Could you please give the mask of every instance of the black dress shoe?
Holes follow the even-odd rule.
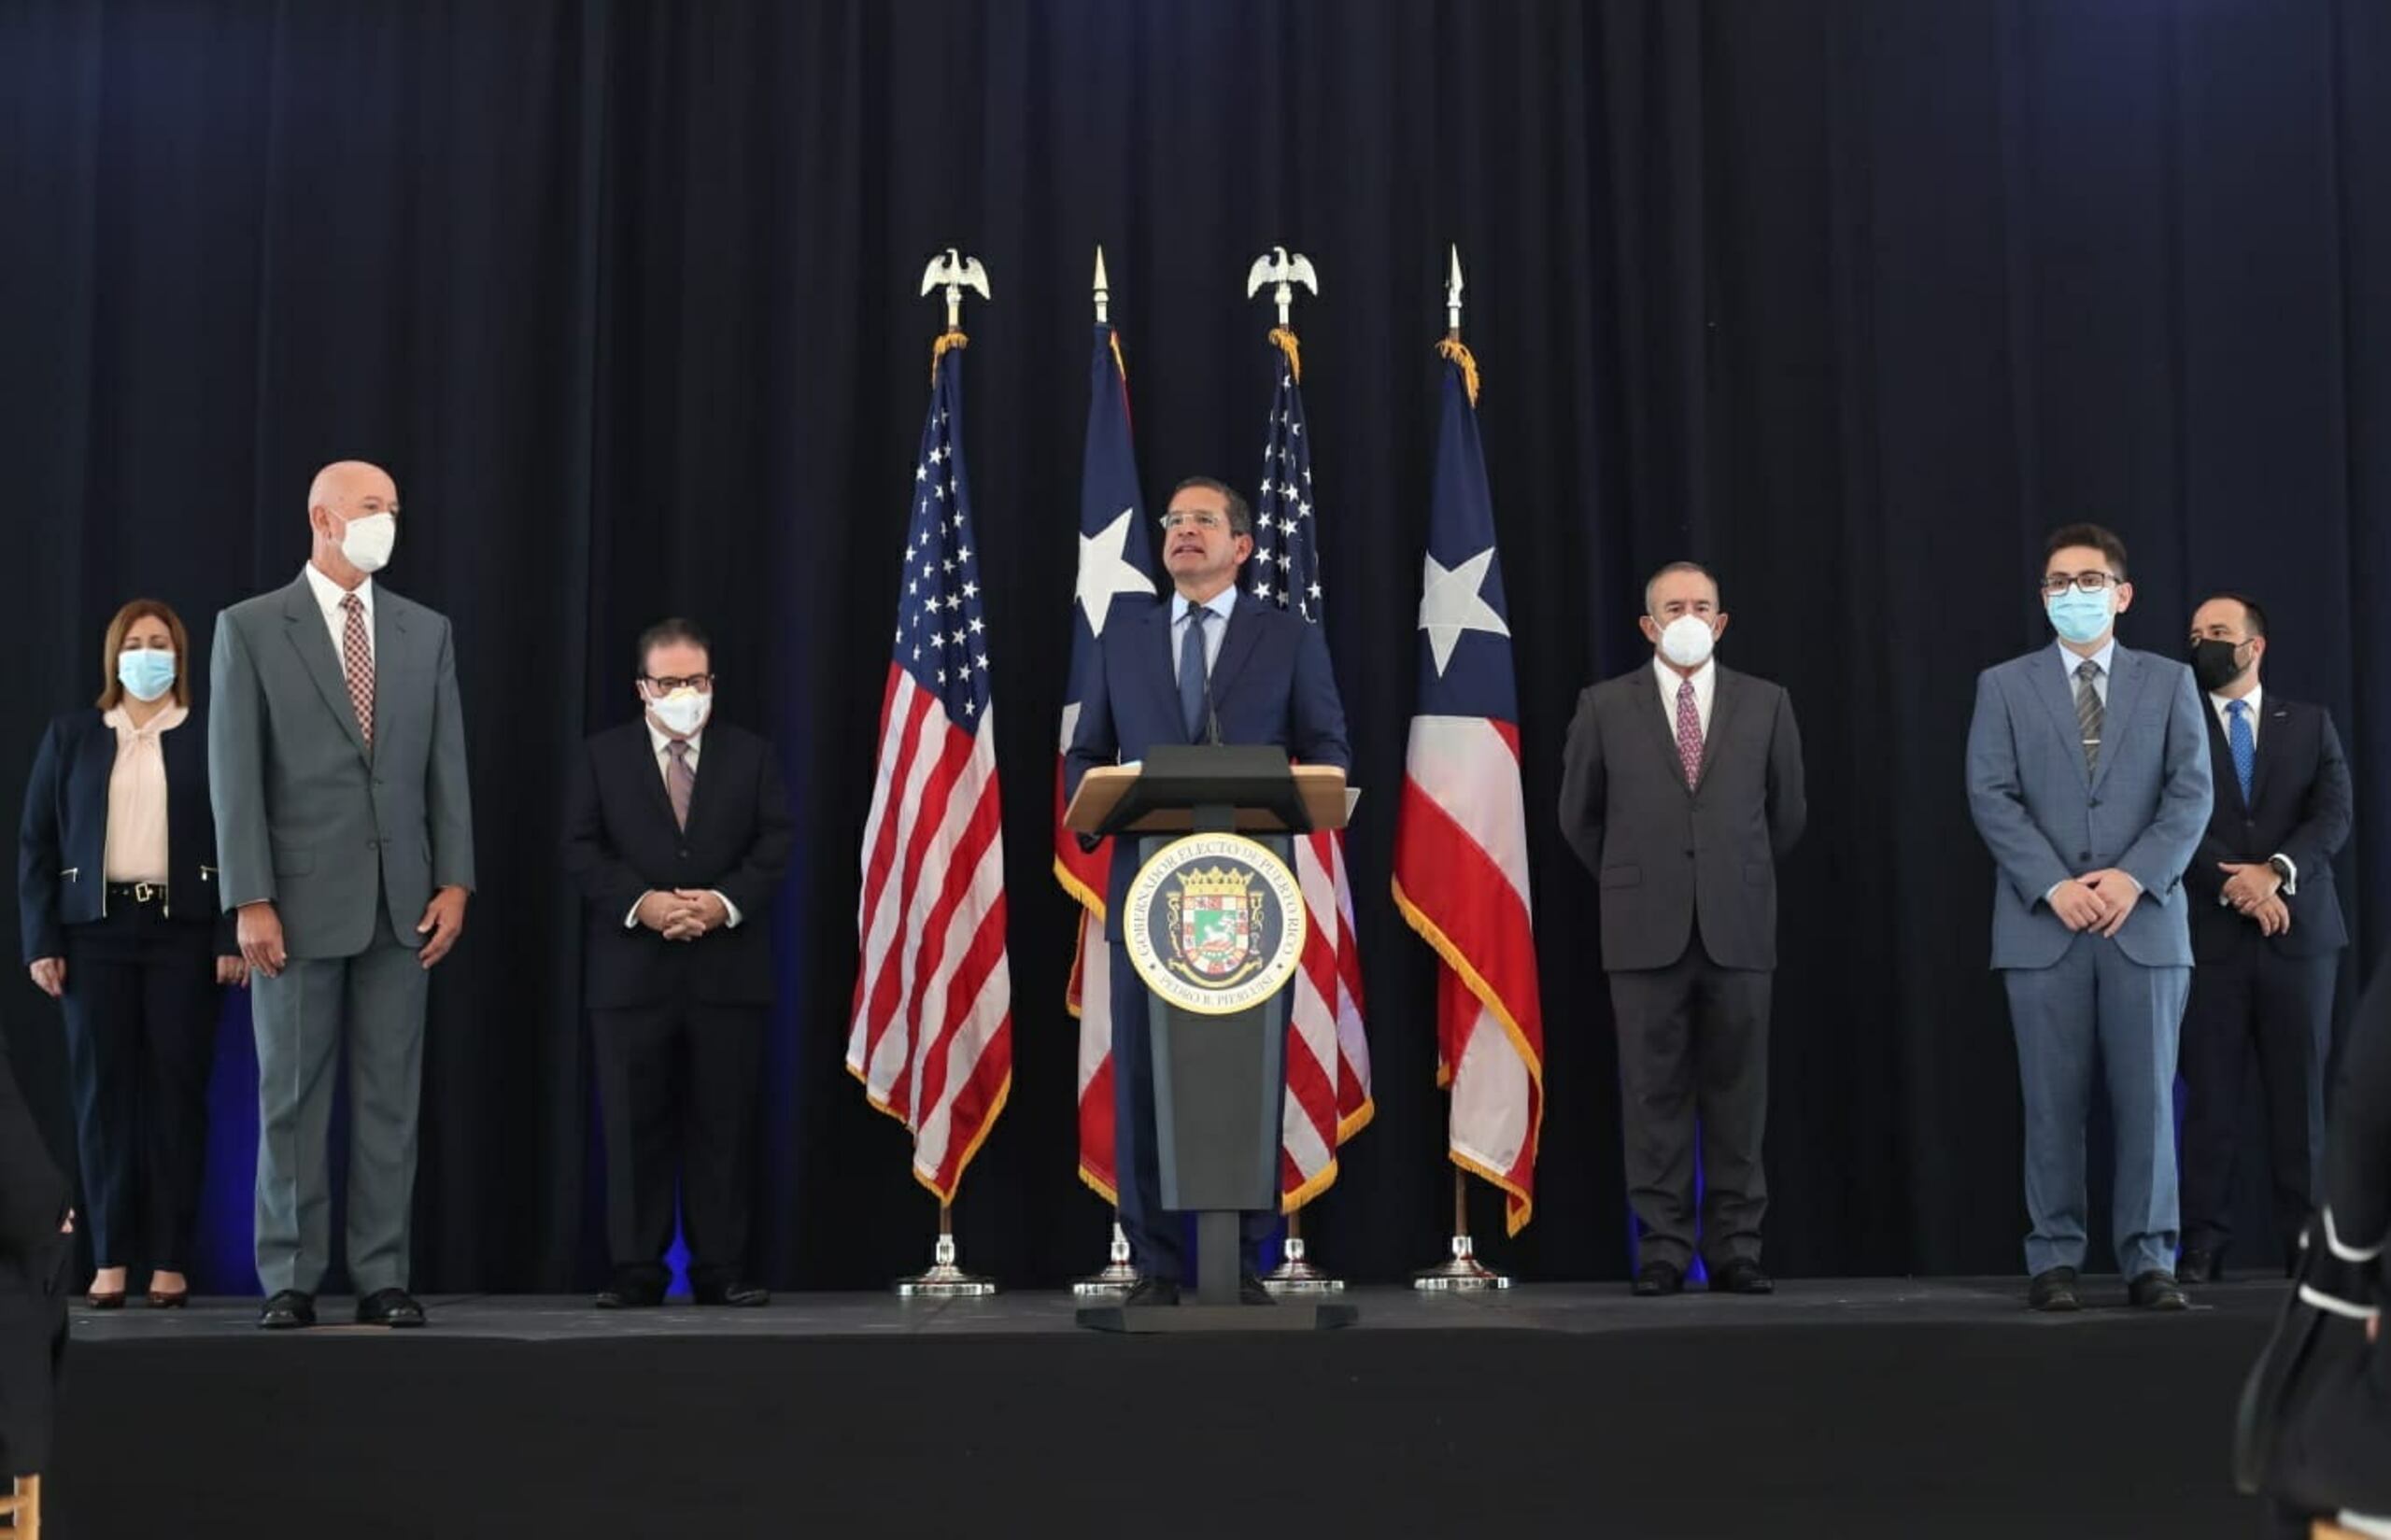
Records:
[[[1180,1300],[1180,1288],[1177,1280],[1154,1276],[1141,1277],[1124,1297],[1123,1306],[1137,1307],[1178,1306]]]
[[[1636,1297],[1656,1297],[1679,1293],[1684,1288],[1684,1271],[1669,1263],[1655,1261],[1645,1264],[1637,1271],[1632,1285],[1632,1294]]]
[[[693,1284],[693,1295],[696,1305],[712,1307],[756,1307],[770,1304],[770,1293],[761,1286],[746,1280],[734,1280],[727,1282],[711,1282],[703,1285]]]
[[[1724,1263],[1712,1271],[1710,1277],[1710,1292],[1749,1295],[1765,1295],[1774,1293],[1775,1283],[1754,1259],[1736,1259]]]
[[[644,1280],[618,1279],[599,1292],[593,1299],[595,1308],[612,1310],[658,1307],[664,1302],[664,1285],[658,1282]]]
[[[2128,1286],[2128,1300],[2134,1307],[2158,1311],[2182,1311],[2188,1307],[2188,1298],[2173,1275],[2162,1269],[2154,1269],[2136,1276]]]
[[[270,1297],[262,1307],[258,1323],[261,1328],[270,1330],[287,1330],[312,1327],[318,1322],[313,1294],[298,1291],[281,1291]]]
[[[2072,1267],[2059,1266],[2035,1275],[2030,1283],[2028,1303],[2030,1309],[2048,1312],[2073,1312],[2082,1309],[2082,1300],[2077,1289],[2077,1271]]]
[[[1250,1270],[1240,1273],[1238,1283],[1239,1304],[1247,1306],[1272,1306],[1279,1303],[1259,1275]]]
[[[2222,1253],[2219,1250],[2199,1246],[2184,1248],[2179,1257],[2174,1276],[2180,1283],[2203,1283],[2218,1281],[2222,1274]]]
[[[403,1289],[393,1287],[377,1291],[360,1299],[355,1312],[358,1324],[379,1325],[396,1329],[420,1328],[426,1324],[426,1315],[421,1306]]]

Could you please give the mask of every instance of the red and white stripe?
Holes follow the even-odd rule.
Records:
[[[1482,717],[1416,715],[1411,723],[1395,850],[1394,896],[1400,912],[1438,954],[1438,1080],[1450,1090],[1449,1157],[1506,1191],[1508,1232],[1517,1233],[1532,1215],[1534,1173],[1543,1109],[1541,1069],[1543,1038],[1534,941],[1517,728],[1509,723]]]
[[[1005,1103],[1011,1081],[1011,1005],[999,806],[992,709],[969,730],[949,720],[941,698],[892,663],[884,691],[874,789],[862,843],[862,887],[857,917],[860,960],[845,1061],[873,1106],[902,1121],[914,1136],[914,1178],[946,1202]]]

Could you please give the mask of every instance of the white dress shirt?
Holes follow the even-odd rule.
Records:
[[[1681,675],[1656,653],[1652,665],[1658,681],[1664,720],[1673,742],[1677,733],[1678,687],[1690,677],[1700,727],[1705,745],[1708,738],[1716,688],[1716,659],[1706,659],[1691,676]]]
[[[104,881],[113,883],[163,883],[169,879],[168,790],[163,757],[163,734],[183,724],[190,713],[181,705],[170,705],[140,728],[133,726],[122,705],[104,713],[103,723],[114,729],[118,747],[109,780],[106,827],[104,846]]]
[[[1217,622],[1204,624],[1204,642],[1207,674],[1208,678],[1216,665],[1229,619],[1236,606],[1238,590],[1233,583],[1202,605],[1218,616]],[[1174,593],[1171,601],[1169,632],[1173,674],[1176,681],[1187,627],[1194,623],[1188,617],[1192,606],[1183,595]]]
[[[671,746],[675,741],[672,736],[658,728],[654,720],[644,713],[643,719],[649,736],[658,770],[669,792],[671,782]],[[687,767],[694,780],[701,755],[702,730],[686,739]],[[737,927],[743,920],[739,908],[718,890],[707,890],[723,903],[726,912],[726,928]],[[637,928],[639,906],[657,890],[643,891],[626,916],[625,929]]]
[[[2254,753],[2258,741],[2263,692],[2263,686],[2254,682],[2247,695],[2240,699],[2248,706],[2244,715],[2251,736]],[[2225,734],[2229,750],[2232,729],[2231,697],[2211,692],[2208,699]],[[2275,858],[2282,860],[2289,874],[2282,883],[2281,891],[2285,894],[2296,893],[2297,865],[2286,855],[2277,853]],[[2220,905],[2229,902],[2220,896]]]
[[[335,661],[346,670],[345,640],[347,617],[342,603],[350,590],[344,590],[310,561],[302,568],[326,621]],[[363,608],[361,616],[369,663],[374,659],[375,647],[374,583],[368,575],[354,591]]]

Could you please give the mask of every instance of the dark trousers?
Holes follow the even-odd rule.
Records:
[[[0,1258],[0,1480],[43,1473],[50,1462],[55,1399],[68,1335],[65,1273],[72,1254],[72,1244],[63,1236],[33,1256]]]
[[[1163,1208],[1154,1108],[1154,1078],[1149,1022],[1149,993],[1130,961],[1124,942],[1111,944],[1110,965],[1115,1107],[1115,1174],[1119,1220],[1131,1246],[1133,1261],[1140,1274],[1177,1281],[1188,1277],[1182,1222],[1178,1212]],[[1242,1218],[1240,1271],[1252,1268],[1255,1252],[1278,1223],[1275,1209],[1250,1210]]]
[[[1712,962],[1696,934],[1678,961],[1664,968],[1611,972],[1608,976],[1619,1038],[1625,1170],[1630,1203],[1642,1229],[1640,1260],[1687,1267],[1697,1247],[1695,1151],[1698,1129],[1703,1191],[1700,1206],[1699,1249],[1711,1265],[1759,1258],[1767,1194],[1762,1156],[1767,1100],[1768,1028],[1774,975],[1769,971],[1724,968]]]
[[[2179,1067],[2186,1093],[2181,1137],[2184,1245],[2220,1250],[2232,1239],[2229,1209],[2246,1061],[2255,1046],[2267,1123],[2266,1143],[2277,1240],[2288,1259],[2313,1204],[2323,1146],[2325,1079],[2338,956],[2284,957],[2266,946],[2253,944],[2222,961],[2201,963],[2194,969],[2181,1044]]]
[[[112,897],[103,919],[67,927],[64,1014],[76,1108],[84,1210],[98,1267],[145,1265],[182,1272],[191,1258],[205,1140],[205,1103],[218,1021],[213,921],[168,920],[157,902],[139,904]]]
[[[591,1011],[605,1156],[609,1247],[617,1278],[626,1281],[662,1280],[674,1226],[676,1174],[693,1284],[727,1283],[747,1276],[757,1125],[766,1010],[763,1006],[683,1003]]]

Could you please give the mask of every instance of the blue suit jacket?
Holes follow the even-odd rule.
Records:
[[[109,784],[118,752],[117,735],[97,709],[86,708],[55,718],[42,739],[27,788],[20,832],[19,883],[21,942],[25,960],[64,955],[63,926],[98,921],[103,916]],[[173,919],[215,923],[219,954],[235,954],[232,914],[219,909],[216,837],[208,795],[206,718],[194,707],[186,721],[159,739],[167,783],[169,865],[165,911]]]
[[[2106,867],[2120,868],[2139,883],[2144,893],[2115,939],[2126,957],[2143,966],[2190,966],[2192,959],[2183,876],[2211,817],[2212,774],[2201,705],[2186,665],[2118,646],[2114,656],[2097,771],[2087,773],[2072,690],[2053,646],[1982,672],[1967,747],[1968,789],[1973,817],[1997,865],[1990,963],[1995,969],[2045,968],[2059,962],[2073,938],[2043,897],[2055,883]]]
[[[1210,689],[1223,743],[1282,745],[1297,762],[1351,768],[1351,755],[1343,712],[1321,628],[1240,592],[1213,665]],[[1204,741],[1201,731],[1192,740],[1183,725],[1167,602],[1125,624],[1108,627],[1099,640],[1099,682],[1081,703],[1081,714],[1065,757],[1067,801],[1089,768],[1142,759],[1151,746]],[[1106,914],[1107,939],[1121,940],[1123,902],[1135,869],[1135,860],[1116,858],[1111,863]]]

